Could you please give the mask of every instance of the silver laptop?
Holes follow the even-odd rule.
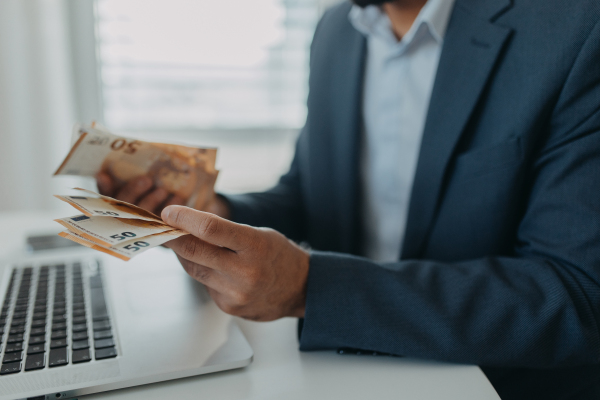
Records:
[[[83,395],[247,366],[251,361],[254,353],[233,319],[219,310],[202,286],[188,276],[170,251],[162,248],[152,250],[126,263],[99,253],[77,248],[48,250],[2,261],[0,267],[0,400],[17,399],[66,399]]]

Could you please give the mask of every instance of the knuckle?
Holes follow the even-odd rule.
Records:
[[[211,274],[209,269],[203,266],[184,259],[180,259],[181,264],[188,275],[194,279],[199,281],[203,283],[207,282]]]
[[[184,220],[185,219],[181,209],[177,207],[171,210],[169,215],[169,219],[172,219],[177,226],[180,226]]]
[[[249,269],[246,274],[245,280],[246,280],[247,285],[254,288],[254,287],[258,287],[261,285],[262,279],[262,274],[258,271],[254,269]]]
[[[238,290],[233,293],[232,298],[234,303],[238,306],[244,306],[249,304],[251,300],[251,297],[249,293],[245,291],[241,290]]]
[[[201,236],[206,237],[210,237],[215,235],[218,231],[219,227],[219,223],[218,219],[212,216],[208,215],[200,224],[199,228],[199,232]]]
[[[197,266],[194,270],[192,275],[191,276],[195,279],[201,282],[205,282],[209,280],[211,274],[209,269],[205,267],[201,266]]]
[[[224,312],[230,315],[237,315],[238,309],[239,308],[229,303],[219,302],[221,303],[217,303],[217,306]]]
[[[268,252],[273,246],[273,235],[275,232],[274,230],[262,228],[262,234],[260,234],[255,236],[253,241],[256,248],[261,252]]]
[[[192,237],[186,237],[186,240],[182,244],[180,250],[180,255],[186,259],[190,259],[194,258],[200,254],[201,254],[201,243],[196,239]]]

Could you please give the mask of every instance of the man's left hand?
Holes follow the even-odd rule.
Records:
[[[306,286],[310,257],[307,252],[278,232],[268,228],[258,228],[237,224],[212,214],[181,206],[169,206],[162,211],[162,218],[168,224],[192,234],[167,242],[166,246],[174,250],[187,273],[192,277],[205,285],[216,304],[226,313],[256,321],[269,321],[288,316],[293,317],[304,317]]]

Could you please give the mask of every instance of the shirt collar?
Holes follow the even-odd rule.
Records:
[[[411,42],[416,33],[422,25],[426,26],[433,37],[438,43],[442,43],[448,24],[455,0],[428,0],[422,9],[408,32],[402,39],[403,42]],[[388,41],[392,40],[397,41],[391,29],[391,23],[386,13],[382,10],[380,6],[371,5],[364,8],[354,5],[349,14],[349,18],[353,26],[360,32],[367,36],[373,35],[381,37]]]

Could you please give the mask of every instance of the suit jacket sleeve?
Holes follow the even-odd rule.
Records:
[[[600,26],[596,25],[580,52],[549,119],[546,136],[531,168],[530,192],[520,222],[513,256],[499,256],[449,263],[421,260],[407,260],[381,266],[364,258],[335,253],[313,252],[310,265],[305,319],[301,334],[301,349],[306,350],[348,347],[426,358],[491,366],[545,368],[594,364],[600,362],[600,70]]]

